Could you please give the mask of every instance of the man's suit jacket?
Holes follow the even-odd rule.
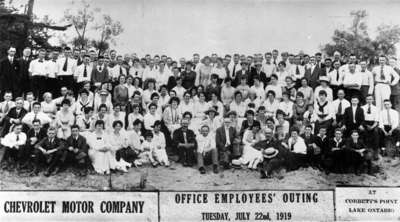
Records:
[[[259,71],[261,72],[259,73],[258,74],[256,69],[253,69],[251,72],[249,82],[248,81],[249,86],[252,86],[254,83],[254,77],[258,77],[261,83],[262,81],[265,87],[268,84],[269,80],[266,75],[263,71]]]
[[[315,66],[314,70],[311,70],[311,67],[309,67],[305,69],[305,73],[304,77],[308,80],[309,86],[313,88],[314,89],[318,86],[319,82],[318,82],[321,71],[321,69],[317,66]]]
[[[19,67],[17,59],[14,56],[13,63],[10,63],[10,62],[7,56],[4,59],[0,61],[0,90],[12,90],[14,86],[15,87],[18,87],[14,84],[15,82],[16,77],[17,78],[19,70]]]
[[[41,147],[47,151],[50,150],[55,149],[60,150],[65,148],[65,144],[60,139],[56,137],[54,138],[52,143],[51,144],[48,137],[44,137],[40,142],[35,145],[35,148],[37,148]]]
[[[177,147],[179,143],[185,143],[185,141],[183,132],[182,128],[178,128],[180,129],[175,130],[173,134],[173,138],[174,146]],[[197,148],[197,143],[195,134],[192,130],[188,129],[187,128],[186,135],[186,139],[187,143],[193,143],[195,144],[195,148]]]
[[[89,148],[85,138],[81,135],[80,134],[75,142],[75,139],[72,135],[71,136],[67,138],[66,143],[66,148],[70,147],[70,146],[74,148],[78,148],[81,152],[87,153]]]
[[[17,107],[12,107],[8,112],[3,121],[4,125],[4,129],[3,133],[8,133],[9,130],[12,125],[12,122],[11,124],[10,119],[17,119],[22,120],[22,118],[26,115],[27,111],[23,108],[21,109],[19,113],[17,113],[16,108]]]
[[[39,131],[35,136],[35,132],[33,128],[32,128],[28,130],[27,135],[27,145],[35,146],[35,145],[41,141],[46,137],[47,137],[46,130],[42,128],[41,127]],[[37,138],[37,142],[33,144],[29,143],[31,142],[30,138],[32,138],[35,137]]]
[[[216,146],[218,150],[224,150],[227,141],[225,127],[223,126],[218,128],[217,127],[216,134]],[[230,144],[233,145],[236,134],[237,136],[236,130],[232,127],[230,127],[229,130],[229,134]]]
[[[18,78],[19,82],[25,81],[29,79],[29,66],[31,61],[30,59],[26,60],[25,60],[22,58],[21,57],[18,61],[19,69],[19,74]]]
[[[235,76],[232,81],[232,86],[235,87],[239,85],[240,85],[241,79],[244,76],[246,76],[246,82],[249,83],[250,76],[250,72],[248,71],[246,71],[243,75],[243,71],[242,70],[238,70],[240,71],[237,71]]]
[[[362,108],[358,106],[355,113],[355,124],[353,121],[353,115],[352,108],[351,106],[347,108],[346,107],[345,112],[343,117],[344,123],[345,127],[346,125],[347,130],[351,130],[356,129],[363,123],[365,119],[363,110]]]

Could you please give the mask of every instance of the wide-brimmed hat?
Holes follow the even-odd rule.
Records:
[[[102,95],[108,96],[108,94],[109,94],[107,90],[101,90],[99,94]]]
[[[270,148],[265,149],[262,154],[263,154],[264,158],[270,159],[276,156],[279,152],[279,150],[272,147],[268,147]]]
[[[205,110],[205,114],[208,115],[210,111],[211,112],[214,112],[216,114],[214,115],[219,115],[219,112],[218,114],[217,110],[212,107],[210,107],[206,112]]]

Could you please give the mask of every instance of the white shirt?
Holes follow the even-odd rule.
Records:
[[[293,115],[293,102],[290,101],[286,102],[283,101],[279,103],[278,109],[279,109],[285,112],[285,113],[288,117],[292,117]]]
[[[240,71],[242,68],[240,64],[239,63],[235,64],[236,63],[232,62],[228,65],[229,73],[230,71],[230,76],[232,79],[235,78],[236,74],[236,72]],[[235,73],[233,73],[233,71],[235,68]]]
[[[161,120],[161,119],[160,115],[154,114],[156,115],[153,115],[149,113],[148,113],[144,115],[144,123],[145,129],[150,130],[153,128],[151,127],[154,123],[157,120]]]
[[[340,100],[341,99],[337,99],[333,101],[332,104],[334,111],[335,114],[338,114],[343,115],[345,111],[345,109],[351,106],[350,102],[348,100],[344,99]],[[341,101],[342,105],[342,108],[341,113],[337,113],[339,112],[339,105]]]
[[[377,108],[375,107],[377,106],[367,104],[361,107],[363,109],[364,113],[365,121],[379,121],[379,113]],[[368,113],[368,109],[370,106],[370,113]]]
[[[282,97],[282,86],[278,84],[277,85],[273,85],[269,84],[271,85],[267,85],[265,89],[265,93],[267,94],[270,90],[275,92],[275,98],[277,99],[281,99]]]
[[[276,67],[272,62],[272,60],[270,64],[265,63],[264,62],[262,66],[262,70],[266,75],[268,77],[270,77],[275,71]]]
[[[11,101],[4,101],[0,103],[0,112],[6,114],[7,114],[10,109],[15,106],[15,102]],[[8,103],[8,107],[7,109],[7,105]]]
[[[334,70],[332,71],[327,74],[328,77],[330,82],[330,85],[333,85],[338,86],[343,84],[344,73],[339,71],[339,70],[334,69],[336,70]],[[339,77],[339,78],[337,77],[338,75]]]
[[[362,86],[369,86],[368,94],[372,94],[374,89],[374,80],[373,75],[370,71],[366,70],[364,72],[360,71],[362,78]]]
[[[50,60],[48,61],[47,62],[47,69],[48,77],[51,78],[55,78],[57,76],[59,69],[57,61]]]
[[[307,154],[307,147],[304,141],[304,139],[299,136],[297,136],[296,142],[291,136],[288,140],[289,150],[290,148],[291,152],[305,154]],[[293,151],[292,149],[293,147]]]
[[[158,132],[157,134],[153,132],[153,137],[152,141],[155,145],[156,147],[160,146],[162,148],[160,149],[165,149],[166,145],[166,142],[164,134],[162,132]]]
[[[1,144],[4,146],[12,148],[14,148],[14,146],[21,146],[25,145],[27,138],[26,134],[22,132],[21,131],[18,135],[18,141],[17,138],[17,134],[13,132],[9,132],[1,141]]]
[[[250,86],[250,90],[254,91],[256,94],[258,99],[263,100],[265,99],[266,94],[264,89],[263,84],[261,81],[260,84],[257,88],[254,84],[251,88]]]
[[[345,64],[343,65],[339,68],[339,72],[346,73],[344,72],[349,72],[349,64]],[[356,65],[355,72],[360,72],[361,70],[361,66],[357,64]]]
[[[289,73],[293,78],[294,76],[294,80],[299,80],[304,77],[305,71],[305,70],[304,66],[300,65],[296,65],[294,64],[290,66]],[[296,69],[298,66],[299,74],[296,74]]]
[[[397,110],[391,109],[389,110],[390,122],[388,120],[388,110],[386,109],[384,109],[380,112],[379,117],[379,127],[383,129],[384,127],[384,125],[391,125],[393,130],[393,128],[397,128],[399,125],[399,114]]]
[[[80,83],[86,81],[91,81],[91,77],[93,66],[88,64],[89,65],[85,65],[83,62],[82,64],[77,67],[76,67],[74,75],[77,79],[77,82]],[[84,77],[84,70],[86,66],[86,77]]]
[[[47,61],[46,62],[43,58],[42,62],[39,62],[39,59],[35,59],[30,62],[29,68],[29,72],[32,73],[32,76],[46,76],[48,74]]]
[[[360,89],[361,87],[363,78],[361,72],[359,72],[355,71],[354,73],[346,72],[344,72],[343,83],[343,85],[350,84],[356,84],[359,86],[357,87],[349,87],[343,86],[346,88],[356,89]]]
[[[395,70],[390,66],[384,65],[383,67],[383,71],[384,77],[385,78],[381,79],[381,66],[375,66],[372,70],[374,77],[376,83],[387,83],[391,85],[395,85],[397,84],[399,80],[399,76]],[[392,79],[393,76],[393,81]]]
[[[121,69],[122,71],[122,75],[126,75],[127,72],[125,68],[118,64],[117,64],[112,68],[110,70],[111,75],[109,75],[113,78],[118,78],[121,74]]]
[[[211,74],[217,74],[219,78],[224,80],[227,76],[226,69],[223,67],[220,68],[214,67],[211,70]]]
[[[144,81],[151,78],[154,79],[158,78],[157,77],[157,69],[154,67],[152,68],[148,66],[144,69],[143,73],[143,77],[142,75],[143,81]]]
[[[206,137],[201,134],[196,137],[198,148],[197,147],[197,152],[200,153],[207,152],[213,149],[215,149],[216,145],[215,144],[215,138],[209,133]]]
[[[314,105],[314,111],[316,115],[317,119],[317,120],[324,121],[331,119],[336,119],[336,114],[335,116],[333,105],[332,107],[332,102],[328,101],[326,101],[323,103],[320,102],[320,106],[321,105],[325,104],[325,102],[329,102],[323,107],[322,113],[319,109],[319,107],[318,102],[315,102]],[[325,117],[321,116],[324,115]]]
[[[22,122],[30,126],[32,125],[32,121],[36,118],[35,117],[40,120],[42,125],[50,123],[52,120],[48,115],[40,111],[36,115],[33,111],[28,113],[23,117]]]
[[[67,70],[65,71],[63,71],[64,66],[66,58],[65,57],[63,58],[59,58],[57,61],[58,66],[59,70],[58,72],[58,76],[63,76],[72,75],[76,72],[75,71],[77,65],[77,61],[75,59],[69,58],[68,57],[67,66]]]

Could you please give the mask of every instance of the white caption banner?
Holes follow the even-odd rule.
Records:
[[[363,221],[400,220],[400,188],[376,188],[372,187],[358,188],[340,188],[336,188],[336,215],[338,221],[352,221],[356,220]]]
[[[102,221],[158,221],[158,194],[155,192],[71,192],[67,191],[59,192],[48,192],[34,191],[32,192],[0,192],[0,221],[8,222],[13,221]]]
[[[333,191],[235,191],[189,192],[160,192],[160,221],[164,222],[209,221],[308,221],[334,221],[333,196]]]

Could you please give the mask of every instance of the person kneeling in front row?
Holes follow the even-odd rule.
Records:
[[[10,169],[14,168],[15,164],[17,165],[17,170],[19,170],[20,166],[21,157],[23,156],[23,152],[25,151],[24,147],[25,147],[27,137],[25,133],[22,132],[22,124],[15,124],[13,128],[13,131],[7,134],[1,141],[1,145],[5,147],[5,150],[2,161],[2,168],[7,169],[5,168]]]
[[[209,134],[210,129],[207,125],[203,125],[200,130],[200,134],[198,138],[197,139],[198,148],[197,149],[197,160],[199,168],[199,170],[201,174],[205,174],[206,172],[204,165],[204,163],[210,160],[211,159],[213,166],[213,171],[214,173],[218,173],[218,153],[216,148],[215,139],[211,134]]]
[[[88,162],[89,161],[88,156],[88,151],[89,147],[87,143],[85,138],[81,135],[80,136],[79,130],[80,130],[78,125],[75,125],[71,126],[71,136],[68,137],[66,141],[66,149],[63,150],[63,154],[60,160],[62,163],[69,162],[73,163],[77,163],[79,170],[77,173],[80,176],[86,176],[87,174]]]
[[[49,177],[51,173],[57,174],[60,168],[59,164],[63,149],[64,145],[62,141],[56,137],[56,131],[57,131],[54,127],[50,127],[47,131],[47,136],[43,139],[37,144],[35,145],[34,156],[34,164],[35,164],[33,172],[36,176],[39,171],[39,166],[43,161],[47,165],[47,169],[44,175]]]

